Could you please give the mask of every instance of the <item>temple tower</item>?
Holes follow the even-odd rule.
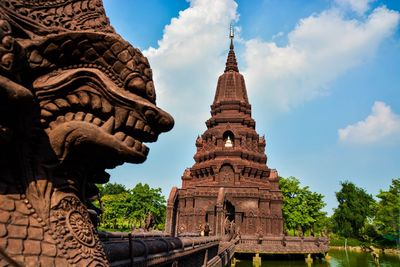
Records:
[[[231,27],[230,36],[230,46],[224,72],[218,79],[214,100],[211,106],[211,118],[206,121],[207,130],[197,138],[195,143],[197,150],[194,156],[195,163],[192,167],[185,170],[182,177],[182,189],[173,188],[168,199],[167,208],[166,231],[172,234],[199,233],[203,230],[205,225],[209,225],[211,235],[225,235],[227,222],[234,222],[241,235],[270,235],[277,236],[283,234],[282,197],[278,182],[279,178],[276,170],[268,168],[265,150],[266,142],[264,137],[259,136],[255,129],[256,124],[251,115],[251,106],[248,99],[244,77],[239,71],[234,50],[234,35]]]

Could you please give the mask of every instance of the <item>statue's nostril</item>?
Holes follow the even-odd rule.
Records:
[[[174,124],[174,120],[171,115],[161,110],[160,111],[160,115],[158,121],[159,127],[161,132],[165,132],[169,131],[173,128]]]
[[[156,112],[152,110],[147,110],[145,113],[146,120],[151,124],[156,123]]]
[[[150,109],[145,112],[145,116],[147,121],[151,126],[152,128],[156,129],[159,133],[164,132],[166,132],[172,129],[174,125],[174,121],[171,115],[162,110],[157,108],[158,109]]]

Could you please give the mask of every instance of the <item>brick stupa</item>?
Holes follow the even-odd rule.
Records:
[[[166,231],[173,235],[180,235],[201,233],[207,223],[210,230],[210,235],[217,235],[222,236],[226,234],[227,223],[234,222],[236,231],[243,236],[283,236],[282,199],[282,194],[279,187],[277,170],[268,168],[265,150],[266,142],[264,137],[260,136],[255,129],[256,122],[251,115],[251,106],[248,99],[244,77],[239,71],[233,44],[233,33],[231,29],[230,38],[230,47],[224,72],[218,80],[215,96],[211,109],[211,118],[206,121],[207,130],[195,141],[197,151],[194,156],[195,163],[192,167],[185,170],[182,177],[182,189],[174,187],[171,191],[167,205]]]

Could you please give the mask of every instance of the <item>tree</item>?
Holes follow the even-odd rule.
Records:
[[[128,190],[127,191],[123,185],[115,184],[109,187],[105,184],[104,188],[111,188],[114,190],[102,191],[110,194],[103,194],[101,199],[103,204],[103,213],[101,216],[101,225],[103,229],[111,230],[128,231],[132,230],[132,226],[137,228],[143,226],[145,219],[151,211],[155,218],[155,228],[162,230],[165,222],[166,204],[165,197],[161,195],[161,188],[152,188],[146,184],[139,183],[132,189]],[[118,189],[120,193],[116,193],[114,189]]]
[[[114,195],[122,193],[127,191],[126,187],[124,185],[116,183],[107,183],[104,185],[97,185],[99,192],[100,197],[104,196],[105,195]]]
[[[323,201],[323,195],[315,192],[311,192],[308,186],[304,187],[300,187],[300,181],[294,177],[284,178],[280,177],[280,186],[283,196],[283,214],[286,230],[296,230],[300,228],[304,233],[309,230],[322,230],[324,222],[326,221],[326,213],[320,210],[326,205]]]
[[[377,233],[382,237],[387,240],[399,244],[400,232],[400,179],[393,179],[388,191],[381,190],[377,196],[380,200],[377,205],[376,213],[374,221],[374,225],[376,226]]]
[[[334,225],[333,226],[335,232],[345,237],[361,238],[362,230],[368,219],[373,218],[375,201],[372,196],[363,189],[356,186],[349,181],[341,182],[342,189],[338,192],[336,192],[336,198],[339,203],[338,207],[334,209],[333,220]]]
[[[141,218],[144,222],[150,211],[155,217],[155,221],[156,227],[160,229],[164,228],[166,212],[166,202],[165,197],[161,195],[161,188],[150,188],[148,184],[144,184],[138,183],[131,191],[137,204],[136,211],[136,217]]]

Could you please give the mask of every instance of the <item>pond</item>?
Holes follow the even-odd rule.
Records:
[[[400,267],[400,255],[386,254],[380,254],[379,265],[375,264],[372,257],[370,253],[366,253],[332,249],[328,252],[331,257],[330,261],[320,260],[314,260],[313,264],[307,265],[304,259],[287,260],[262,259],[262,267],[306,267],[310,266],[315,267],[381,267]],[[237,262],[236,267],[252,267],[252,259],[240,259],[240,262]]]

